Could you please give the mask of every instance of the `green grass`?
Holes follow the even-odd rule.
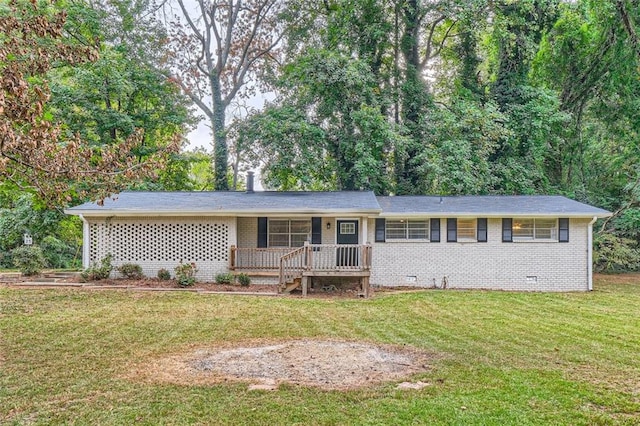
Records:
[[[579,425],[640,424],[640,276],[598,276],[594,292],[557,294],[435,290],[413,293],[378,294],[371,300],[340,300],[202,295],[190,293],[138,293],[122,291],[56,290],[24,290],[0,287],[0,424],[256,424],[260,425],[329,424]],[[347,391],[328,391],[284,384],[275,392],[249,392],[243,383],[196,386],[145,383],[124,379],[135,364],[193,348],[260,338],[277,339],[305,337],[332,338],[415,346],[440,355],[429,371],[411,378],[433,383],[421,391],[398,391],[392,382],[370,388]]]

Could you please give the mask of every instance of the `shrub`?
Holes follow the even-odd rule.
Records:
[[[75,247],[69,243],[61,240],[51,235],[44,237],[41,243],[42,250],[48,266],[52,268],[63,268],[78,267],[78,259],[76,259],[77,247]]]
[[[81,278],[85,281],[95,281],[108,278],[110,274],[113,269],[112,262],[113,257],[111,254],[107,254],[106,256],[102,258],[98,266],[95,262],[88,268],[81,273]]]
[[[167,269],[161,268],[157,273],[157,277],[161,280],[169,280],[171,279],[171,275],[169,271]]]
[[[594,246],[593,257],[594,269],[598,272],[620,272],[636,270],[640,267],[640,250],[636,249],[636,244],[634,240],[619,237],[613,234],[605,233],[601,234],[597,234],[594,239]]]
[[[234,277],[233,274],[229,273],[221,273],[216,275],[215,280],[217,284],[230,284],[234,281]]]
[[[182,261],[179,265],[174,268],[176,275],[176,279],[179,286],[184,287],[191,286],[196,282],[195,275],[198,271],[195,263],[189,263],[183,264]]]
[[[140,265],[131,263],[125,263],[118,267],[117,271],[126,278],[129,279],[139,280],[144,276]]]
[[[18,268],[24,275],[29,276],[39,274],[46,264],[46,260],[40,247],[33,245],[24,245],[10,251],[14,266]]]
[[[241,273],[237,275],[236,278],[238,282],[241,286],[249,286],[251,282],[251,278],[246,274],[245,273]]]

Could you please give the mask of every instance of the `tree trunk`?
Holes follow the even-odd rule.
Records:
[[[228,163],[228,150],[226,134],[225,121],[226,116],[225,109],[221,94],[219,81],[212,77],[211,82],[213,97],[213,115],[211,118],[211,122],[213,133],[214,148],[213,152],[214,158],[214,190],[229,190],[227,175]]]

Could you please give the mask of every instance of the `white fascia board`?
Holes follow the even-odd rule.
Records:
[[[174,211],[168,210],[163,211],[143,210],[65,210],[64,212],[69,215],[75,215],[87,217],[195,217],[204,217],[208,216],[217,217],[257,217],[261,216],[278,217],[301,216],[319,216],[328,217],[351,216],[366,216],[373,215],[375,218],[379,212],[370,210],[328,210],[324,211],[312,210],[274,210],[252,211],[198,211],[178,210]]]
[[[521,213],[517,214],[511,213],[493,213],[489,214],[483,213],[438,213],[416,212],[408,213],[384,212],[380,214],[380,218],[422,218],[426,217],[433,218],[515,218],[527,218],[548,217],[559,218],[557,217],[568,218],[577,218],[590,219],[594,217],[602,218],[611,216],[612,213],[591,214],[583,213],[527,213],[525,214]]]

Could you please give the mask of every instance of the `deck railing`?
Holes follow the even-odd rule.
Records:
[[[230,270],[238,269],[257,270],[278,270],[280,266],[280,258],[293,250],[289,247],[273,248],[242,248],[231,245],[230,262]]]
[[[265,270],[279,270],[282,258],[288,254],[302,250],[304,254],[301,265],[305,270],[326,271],[365,271],[371,268],[371,245],[345,244],[308,244],[297,249],[287,247],[277,248],[241,248],[232,246],[230,256],[230,269]]]
[[[279,280],[280,285],[293,282],[297,278],[301,278],[303,271],[307,269],[308,259],[308,246],[306,245],[288,253],[281,257],[280,261]]]

